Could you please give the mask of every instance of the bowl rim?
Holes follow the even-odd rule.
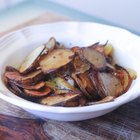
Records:
[[[130,97],[130,95],[128,96],[127,92],[123,95],[117,98],[112,102],[105,103],[92,105],[88,106],[76,107],[67,107],[51,106],[43,105],[29,101],[17,96],[17,98],[12,98],[6,95],[5,92],[8,92],[0,89],[0,98],[8,102],[17,106],[31,110],[35,110],[48,112],[55,113],[78,113],[89,112],[100,111],[108,109],[115,107],[117,107],[130,101],[140,96],[140,90],[138,87],[138,83],[135,89],[136,91],[134,96],[133,93]],[[37,27],[52,26],[56,25],[57,24],[90,24],[94,25],[105,26],[105,27],[117,30],[120,30],[137,38],[140,39],[139,36],[135,35],[128,31],[119,27],[116,27],[102,24],[90,22],[82,22],[64,21],[65,22],[60,21],[58,22],[43,24],[29,26],[7,34],[0,38],[0,42],[8,37],[9,37],[16,34],[16,33],[23,32],[27,31],[29,29],[33,30]],[[137,80],[140,81],[140,78]],[[132,88],[129,92],[131,92]],[[11,92],[9,91],[9,93],[13,93]]]

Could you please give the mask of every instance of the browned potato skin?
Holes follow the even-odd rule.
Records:
[[[127,92],[131,85],[133,80],[130,75],[128,71],[124,68],[118,65],[115,66],[117,70],[116,75],[120,80],[122,84],[123,88],[123,93]]]
[[[15,68],[11,66],[6,66],[5,71],[6,72],[17,72],[19,71]]]
[[[67,107],[71,107],[82,106],[86,105],[87,101],[84,97],[80,96],[79,96],[75,98],[67,101],[62,104],[62,106]]]
[[[43,79],[44,75],[43,75],[42,71],[38,71],[31,73],[25,76],[23,76],[18,72],[5,72],[4,76],[10,80],[17,82],[18,84],[25,85],[34,85]]]
[[[82,84],[82,80],[80,78],[79,79],[77,74],[72,74],[72,78],[73,78],[80,89],[83,93],[85,97],[90,99],[91,98],[90,94],[86,91],[86,86],[83,82]],[[86,81],[85,82],[86,84]]]
[[[40,89],[45,87],[46,83],[43,81],[40,82],[34,85],[25,85],[14,82],[14,84],[24,89],[33,90],[40,90]]]
[[[114,101],[115,97],[111,96],[107,96],[101,100],[94,102],[89,102],[85,105],[92,105],[105,103],[109,102]]]
[[[24,95],[24,93],[22,89],[16,85],[11,81],[8,81],[9,84],[8,85],[9,90],[14,93],[18,96],[24,97],[21,95]]]
[[[23,75],[23,76],[28,74],[36,70],[37,67],[39,67],[39,63],[36,61],[33,63],[32,64],[30,67],[27,67],[29,68],[24,71],[19,73],[22,75]]]
[[[122,87],[121,82],[117,77],[116,78],[113,74],[107,73],[101,72],[103,73],[98,73],[99,85],[100,83],[103,93],[107,96],[112,96],[117,97],[123,93],[123,85]]]
[[[50,88],[46,87],[44,89],[40,90],[32,90],[24,89],[25,94],[32,97],[38,97],[36,98],[46,96],[50,94],[52,90]]]
[[[98,72],[93,70],[93,71],[90,72],[89,76],[95,88],[97,93],[101,98],[105,98],[106,96],[106,95],[103,90],[100,84],[98,77]]]
[[[104,54],[103,54],[100,52],[94,49],[90,48],[83,48],[82,50],[82,54],[87,61],[94,67],[94,69],[100,70],[104,70],[106,67],[106,60]]]
[[[75,54],[69,49],[56,49],[54,50],[50,53],[42,58],[41,59],[39,63],[42,70],[45,74],[47,74],[56,70],[66,65],[71,62]],[[68,56],[65,55],[67,52]],[[58,62],[59,60],[59,64]]]
[[[81,59],[79,55],[78,54],[76,55],[75,56],[72,63],[73,63],[74,69],[75,69],[75,73],[78,73],[76,74],[80,73],[84,73],[91,68],[90,64],[86,61]]]
[[[75,74],[76,78],[74,77],[77,82],[77,86],[78,85],[85,96],[87,98],[90,100],[96,100],[96,98],[98,98],[97,92],[90,78],[89,77],[88,73],[80,73],[82,74],[77,74],[76,75]]]
[[[68,101],[72,101],[72,100],[77,98],[78,96],[79,98],[79,94],[68,93],[64,94],[66,93],[62,94],[59,94],[55,95],[55,94],[51,96],[46,97],[40,100],[41,105],[42,104],[49,105],[62,105],[63,103],[63,105]]]

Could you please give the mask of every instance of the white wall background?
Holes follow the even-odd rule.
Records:
[[[133,30],[137,32],[140,32],[140,0],[49,0],[69,7],[86,13],[93,16],[97,17],[113,22],[117,24]]]

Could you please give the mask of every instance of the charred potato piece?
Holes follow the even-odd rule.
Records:
[[[91,105],[98,104],[105,103],[109,102],[114,101],[115,97],[111,96],[107,96],[101,100],[94,102],[89,102],[85,105]]]
[[[6,72],[4,75],[5,77],[12,81],[14,81],[18,83],[18,84],[27,85],[34,85],[40,81],[45,77],[42,76],[44,76],[42,72],[43,71],[38,70],[38,71],[33,72],[25,76],[23,76],[18,72]]]
[[[24,89],[24,93],[28,96],[33,97],[38,97],[36,98],[46,96],[50,94],[52,90],[50,88],[46,87],[41,90],[32,90]]]
[[[90,69],[90,64],[81,59],[80,56],[77,55],[77,57],[76,55],[73,61],[73,63],[76,73],[83,73]]]
[[[41,100],[40,103],[43,104],[52,106],[53,105],[59,105],[63,104],[68,101],[72,99],[76,98],[80,95],[78,94],[67,93],[65,94],[59,94],[46,97]]]
[[[20,84],[16,82],[14,82],[15,84],[16,85],[24,89],[33,90],[38,90],[44,88],[46,84],[44,83],[46,82],[42,81],[34,85],[26,85]]]
[[[4,76],[10,80],[15,81],[21,81],[23,77],[21,76],[19,72],[5,72]]]
[[[35,71],[29,74],[24,77],[23,76],[23,80],[22,78],[23,84],[26,83],[24,84],[29,83],[29,85],[34,85],[38,83],[39,82],[44,79],[44,75],[41,70],[37,70],[39,71]]]
[[[82,52],[84,57],[89,63],[93,65],[94,68],[98,70],[102,70],[106,68],[106,59],[104,55],[98,51],[94,49],[90,48],[83,48],[83,51]]]
[[[91,80],[88,75],[89,74],[83,73],[79,74],[74,74],[72,75],[78,86],[81,90],[87,99],[92,100],[94,100],[98,98],[99,97],[95,88]]]
[[[70,62],[71,62],[72,58],[73,60],[74,54],[71,50],[67,49],[57,49],[55,50],[54,50],[43,58],[40,62],[41,63],[39,63],[42,70],[45,74],[49,73],[58,69],[59,68],[64,66]]]
[[[122,94],[123,92],[123,87],[120,80],[115,76],[113,74],[109,73],[102,72],[98,72],[98,79],[99,83],[101,86],[103,93],[107,96],[111,96],[116,97]]]
[[[91,96],[86,90],[87,83],[84,81],[84,84],[83,81],[76,75],[78,74],[74,74],[73,72],[72,77],[75,81],[77,85],[80,89],[82,93],[83,93],[86,98],[91,99],[92,97]]]
[[[45,47],[46,46],[42,45],[38,47],[29,54],[26,58],[22,64],[19,69],[19,72],[25,74],[35,69],[36,65],[38,65],[36,62],[36,61],[39,57],[43,51]]]
[[[133,79],[131,77],[128,71],[122,67],[117,65],[116,66],[116,70],[117,68],[115,75],[119,78],[121,82],[123,87],[123,91],[124,93],[127,92],[127,91],[131,85]]]
[[[78,96],[76,97],[71,99],[63,103],[61,103],[62,106],[67,107],[71,107],[82,106],[86,105],[87,101],[84,97],[80,96]]]
[[[99,97],[104,98],[107,96],[105,95],[103,90],[100,84],[98,77],[98,72],[97,71],[94,71],[90,72],[89,76],[94,86]]]
[[[9,81],[9,84],[8,89],[12,92],[19,96],[23,97],[24,93],[22,89],[16,85],[14,85],[16,84],[12,82],[14,81]]]
[[[85,87],[85,89],[90,97],[91,100],[97,99],[95,98],[98,96],[94,86],[92,83],[92,82],[89,77],[88,74],[84,73],[83,74],[79,74],[78,76],[82,82],[83,84],[81,85],[84,89]],[[82,86],[84,85],[84,87]]]

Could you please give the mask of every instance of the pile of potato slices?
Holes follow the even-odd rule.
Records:
[[[5,83],[9,90],[19,96],[25,99],[38,103],[51,106],[60,106],[69,107],[82,106],[103,103],[113,101],[117,97],[128,91],[128,90],[131,85],[132,81],[136,79],[136,73],[134,70],[126,69],[119,65],[114,62],[112,52],[113,54],[113,49],[112,45],[108,43],[102,44],[98,42],[92,45],[84,47],[75,46],[71,48],[67,48],[63,45],[58,42],[54,37],[51,37],[46,44],[38,47],[29,54],[19,68],[19,70],[11,66],[6,66],[3,78]]]

